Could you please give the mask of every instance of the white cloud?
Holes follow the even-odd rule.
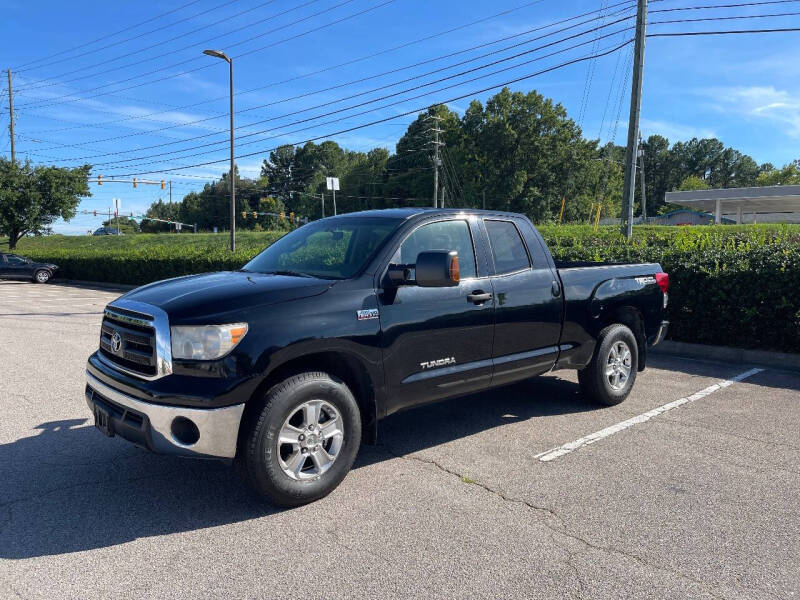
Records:
[[[750,120],[757,120],[770,122],[792,137],[800,138],[800,96],[796,93],[770,86],[731,86],[727,87],[717,87],[700,90],[700,94],[711,98],[716,109],[729,114],[731,113]]]
[[[685,141],[694,138],[712,138],[717,136],[712,129],[662,120],[644,119],[640,120],[640,128],[642,133],[642,137],[646,138],[650,135],[660,135],[667,138],[672,143],[679,141]]]

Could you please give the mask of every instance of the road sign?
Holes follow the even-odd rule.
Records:
[[[333,177],[327,177],[326,180],[327,190],[338,191],[339,189],[339,178]]]

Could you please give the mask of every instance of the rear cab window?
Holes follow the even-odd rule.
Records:
[[[489,240],[495,267],[495,274],[500,275],[521,271],[530,268],[531,264],[527,249],[515,224],[511,221],[485,219],[484,222]]]

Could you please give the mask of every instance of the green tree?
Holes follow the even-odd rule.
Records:
[[[762,166],[757,178],[757,185],[762,186],[787,185],[795,185],[800,184],[800,160],[796,160],[778,169],[771,164]]]
[[[103,221],[102,224],[104,227],[117,228],[117,226],[122,234],[135,234],[141,232],[140,224],[134,219],[130,217],[124,217],[120,216],[119,220],[113,218]]]
[[[91,165],[74,168],[63,168],[52,166],[33,166],[28,160],[23,165],[0,157],[0,234],[9,237],[9,248],[13,250],[20,239],[27,234],[41,235],[49,232],[53,223],[60,218],[69,221],[76,213],[81,198],[91,196],[88,181]]]
[[[678,191],[706,190],[710,188],[709,184],[706,181],[695,175],[690,175],[684,179],[678,189]]]

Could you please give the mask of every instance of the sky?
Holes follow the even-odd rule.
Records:
[[[277,145],[331,139],[354,151],[386,146],[391,151],[419,110],[442,102],[461,115],[472,99],[484,101],[507,83],[515,92],[535,90],[563,105],[588,138],[626,143],[632,44],[613,50],[632,38],[633,3],[616,0],[559,2],[555,0],[296,0],[159,0],[152,2],[37,1],[5,0],[1,30],[3,69],[12,69],[17,159],[62,166],[90,165],[107,182],[91,185],[92,197],[83,200],[79,209],[90,212],[53,227],[58,233],[81,234],[98,227],[114,198],[121,198],[122,214],[142,214],[155,199],[169,199],[168,186],[109,182],[113,178],[172,182],[173,201],[215,179],[228,168],[229,71],[225,61],[201,54],[205,48],[221,49],[234,59],[237,167],[243,176],[257,177],[263,160]],[[641,121],[642,135],[661,134],[673,143],[697,137],[716,137],[758,161],[781,165],[800,158],[800,32],[751,35],[648,37],[646,48]],[[800,27],[800,0],[715,9],[672,10],[699,6],[741,4],[735,0],[651,0],[648,33]],[[10,157],[7,75],[0,77],[0,153]],[[675,23],[661,21],[703,18],[715,20]],[[609,51],[603,56],[536,73]],[[372,126],[345,131],[377,120]]]

